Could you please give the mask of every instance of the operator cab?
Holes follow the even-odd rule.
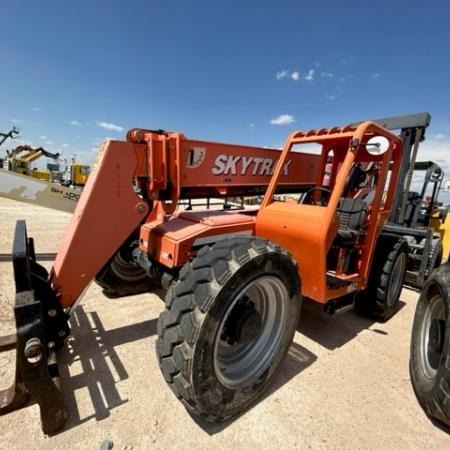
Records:
[[[335,128],[327,130],[315,130],[299,133],[290,138],[284,149],[285,159],[293,147],[304,153],[303,144],[319,144],[321,148],[319,169],[315,184],[304,193],[296,203],[282,203],[276,200],[276,179],[269,187],[256,220],[256,233],[278,243],[289,250],[299,265],[299,272],[304,284],[304,295],[322,302],[365,287],[374,249],[374,243],[379,232],[387,221],[391,211],[402,148],[398,137],[373,123],[367,122],[363,133],[357,131],[356,127]]]
[[[348,275],[357,271],[357,260],[358,249],[366,237],[371,206],[375,198],[377,184],[381,165],[377,158],[370,161],[366,154],[361,152],[363,161],[357,157],[348,174],[335,214],[339,224],[334,238],[327,254],[327,270],[334,274],[341,274]],[[311,205],[318,207],[327,207],[336,182],[337,174],[343,161],[339,160],[340,152],[332,150],[328,152],[327,161],[323,171],[324,175],[321,183],[309,189],[299,198],[298,204]],[[384,195],[380,204],[384,205]]]

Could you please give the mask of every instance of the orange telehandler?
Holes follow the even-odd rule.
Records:
[[[112,296],[153,290],[158,282],[166,289],[165,310],[158,319],[157,355],[162,373],[170,388],[189,410],[211,421],[226,420],[244,410],[262,394],[288,350],[298,321],[303,296],[322,304],[329,313],[354,306],[379,320],[387,320],[396,310],[406,271],[408,247],[406,239],[383,230],[393,210],[403,158],[403,140],[376,122],[291,133],[281,151],[190,140],[180,133],[134,129],[128,132],[126,142],[110,141],[104,143],[49,273],[36,262],[32,238],[27,238],[25,222],[17,221],[13,250],[13,260],[16,288],[15,311],[17,334],[0,339],[2,349],[16,348],[16,379],[12,387],[0,395],[1,413],[20,408],[30,396],[40,405],[43,432],[52,433],[64,426],[67,413],[58,383],[56,353],[70,333],[68,318],[93,278]],[[177,211],[179,200],[237,196],[264,195],[260,208]]]

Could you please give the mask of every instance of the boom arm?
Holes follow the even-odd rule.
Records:
[[[187,140],[183,134],[133,130],[128,135],[129,142],[111,141],[105,143],[99,153],[98,161],[89,178],[58,252],[50,278],[54,290],[58,293],[61,305],[66,309],[74,304],[88,284],[120,246],[140,224],[147,220],[173,213],[180,198],[203,198],[208,196],[225,197],[231,195],[251,195],[264,192],[281,152],[274,150],[201,141]],[[299,191],[315,184],[320,156],[296,153],[283,166],[280,182],[281,190]]]
[[[43,147],[34,148],[27,146],[18,146],[13,152],[12,156],[16,156],[20,160],[27,163],[30,163],[42,156],[54,159],[58,159],[60,155],[57,153],[53,153],[46,151]],[[20,153],[26,151],[25,155],[17,156]]]

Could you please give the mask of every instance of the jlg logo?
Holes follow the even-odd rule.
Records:
[[[218,175],[245,175],[249,172],[253,175],[268,175],[268,176],[272,175],[276,165],[273,159],[269,158],[237,156],[227,155],[221,154],[223,155],[218,155],[215,161],[215,166],[212,170],[213,174]],[[283,175],[289,176],[289,168],[293,160],[288,160],[283,167]]]
[[[205,158],[206,154],[206,149],[197,147],[191,147],[188,153],[187,166],[189,168],[196,168],[200,166],[203,162]]]

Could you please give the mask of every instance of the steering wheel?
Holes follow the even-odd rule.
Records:
[[[307,204],[317,206],[327,206],[328,203],[331,196],[331,190],[327,188],[323,187],[313,187],[306,192],[304,196],[299,203],[302,204]],[[320,193],[320,198],[316,198],[313,194],[317,191],[321,192]]]

